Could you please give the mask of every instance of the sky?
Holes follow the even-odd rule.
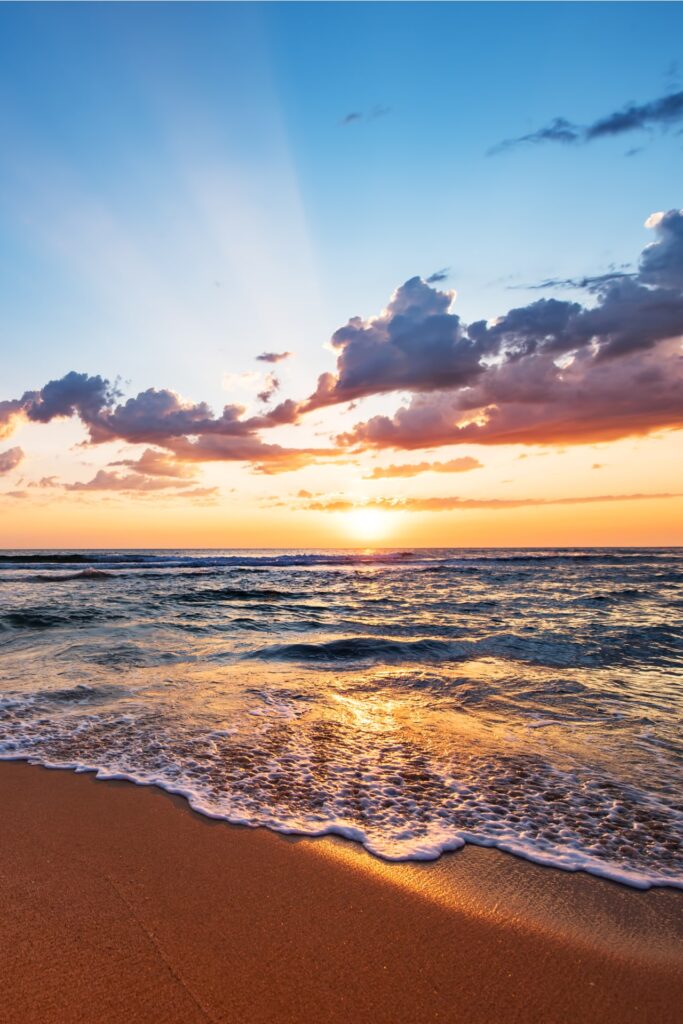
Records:
[[[162,4],[2,4],[0,12],[0,543],[3,547],[244,547],[666,545],[683,543],[683,211],[683,6],[669,3],[384,3]]]

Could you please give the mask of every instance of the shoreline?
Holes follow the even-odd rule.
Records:
[[[506,857],[569,874],[586,875],[637,891],[660,889],[683,892],[683,880],[659,880],[643,882],[640,876],[630,872],[605,869],[598,863],[595,867],[580,865],[570,867],[553,858],[552,854],[530,853],[520,848],[467,836],[456,843],[444,845],[436,855],[393,858],[379,854],[364,844],[359,837],[346,835],[343,828],[333,828],[318,832],[307,832],[265,825],[244,820],[233,820],[211,810],[199,807],[193,802],[194,794],[180,788],[175,789],[156,781],[141,780],[132,775],[110,772],[105,768],[74,763],[66,764],[35,761],[28,755],[5,755],[0,755],[0,763],[22,763],[48,771],[64,771],[79,775],[89,775],[96,781],[110,783],[123,783],[153,790],[183,802],[191,812],[207,820],[256,831],[269,831],[291,841],[302,840],[325,841],[341,844],[340,851],[348,847],[389,866],[399,865],[403,867],[437,864],[445,858],[449,862],[452,855],[468,848],[497,851]]]
[[[495,849],[470,846],[431,862],[384,862],[343,839],[289,836],[210,819],[193,811],[184,799],[155,788],[7,760],[0,765],[0,787],[7,839],[0,855],[1,934],[0,976],[9,1020],[29,1024],[51,1021],[107,1024],[221,1022],[355,1021],[382,1024],[453,1020],[462,1016],[472,1022],[673,1022],[683,998],[683,892],[666,887],[641,891],[588,875],[541,866]]]

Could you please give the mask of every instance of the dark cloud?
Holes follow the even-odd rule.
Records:
[[[102,411],[99,415],[91,419],[80,416],[88,427],[93,441],[124,440],[134,443],[165,443],[169,438],[206,432],[242,433],[248,430],[241,419],[244,409],[236,405],[225,406],[221,417],[215,417],[206,402],[195,403],[185,402],[175,393],[166,389],[150,388],[119,405]]]
[[[426,278],[426,282],[429,284],[441,283],[448,279],[450,272],[450,268],[442,268],[442,269],[434,272]]]
[[[293,353],[289,351],[285,351],[280,353],[274,352],[264,352],[256,357],[257,360],[271,364],[275,364],[292,357]]]
[[[642,104],[630,104],[597,120],[586,126],[580,126],[561,117],[556,118],[546,126],[534,132],[503,141],[489,150],[489,156],[517,146],[527,144],[559,143],[567,145],[590,142],[601,138],[618,136],[625,133],[657,127],[664,128],[683,120],[683,91],[675,91],[649,102]]]
[[[557,117],[548,125],[531,133],[502,141],[489,149],[488,155],[494,155],[522,144],[537,144],[549,142],[561,143],[566,145],[578,142],[582,136],[582,129],[564,118]]]
[[[401,478],[410,478],[427,472],[440,473],[457,473],[470,471],[475,469],[482,468],[482,464],[478,459],[467,456],[443,462],[421,462],[416,464],[390,465],[386,467],[375,467],[371,473],[367,475],[366,479]]]
[[[683,290],[683,210],[672,209],[665,213],[655,213],[646,221],[646,225],[654,230],[657,240],[647,247],[642,253],[639,266],[639,277],[642,282],[651,286]]]
[[[20,420],[47,422],[55,418],[77,415],[88,431],[90,442],[94,444],[117,441],[158,446],[176,457],[165,459],[150,448],[137,460],[120,460],[118,464],[126,466],[139,477],[181,476],[180,461],[252,461],[259,472],[285,472],[315,462],[319,454],[328,457],[335,449],[291,449],[265,443],[258,436],[259,431],[297,421],[299,406],[288,399],[266,413],[246,419],[241,405],[227,405],[217,417],[207,403],[188,403],[171,390],[150,388],[121,403],[118,389],[102,378],[71,372],[63,378],[50,382],[38,391],[26,392],[22,398],[0,404],[0,425],[8,435]],[[165,484],[143,484],[110,473],[70,489],[80,490],[115,489],[122,489],[120,479],[130,480],[130,489],[162,489]],[[272,460],[272,470],[265,465]]]
[[[369,395],[401,390],[422,391],[446,386],[459,387],[472,383],[483,370],[480,359],[486,347],[465,334],[458,316],[450,312],[454,293],[437,291],[417,276],[397,288],[386,309],[379,316],[366,320],[356,316],[332,335],[331,344],[338,351],[337,372],[320,375],[316,392],[300,408],[300,412],[348,401]]]
[[[481,377],[490,375],[489,364],[495,361],[511,362],[540,351],[558,357],[591,346],[596,360],[610,359],[629,352],[648,349],[660,341],[683,334],[683,295],[679,288],[653,286],[676,280],[683,257],[683,236],[679,229],[683,217],[676,210],[650,223],[658,233],[658,240],[643,252],[640,274],[611,273],[583,280],[595,296],[594,307],[562,299],[544,298],[510,310],[494,322],[476,321],[467,327],[451,309],[453,293],[439,291],[417,277],[409,280],[396,291],[386,309],[372,319],[353,318],[333,335],[332,344],[338,353],[336,372],[321,375],[315,393],[292,412],[295,416],[312,409],[391,391],[423,392],[473,388]]]
[[[25,456],[23,450],[19,447],[14,447],[0,453],[0,475],[4,475],[15,469],[23,460]]]
[[[72,371],[59,380],[52,380],[30,398],[25,407],[25,414],[30,421],[46,423],[55,418],[77,415],[87,424],[94,424],[103,410],[109,407],[119,395],[116,386],[99,376],[92,377]]]
[[[547,297],[513,309],[492,322],[478,321],[465,326],[450,309],[451,293],[440,292],[419,279],[412,279],[396,291],[387,309],[373,319],[354,318],[332,338],[338,353],[336,374],[322,375],[315,393],[297,412],[391,390],[411,392],[411,401],[392,417],[376,416],[341,436],[340,443],[413,449],[466,441],[484,443],[574,443],[646,432],[683,423],[683,395],[680,345],[666,343],[683,335],[683,214],[677,211],[652,216],[646,224],[656,232],[656,241],[644,250],[637,273],[627,275],[616,272],[589,279],[594,305]]]
[[[595,292],[601,290],[609,283],[627,278],[633,278],[637,274],[620,271],[611,271],[600,275],[569,278],[547,278],[540,282],[531,284],[509,285],[507,290],[542,290],[563,288]]]
[[[391,113],[391,108],[380,104],[377,104],[367,112],[361,111],[353,111],[346,114],[339,122],[343,125],[349,125],[364,120],[375,120]]]
[[[492,325],[480,322],[469,325],[469,335],[490,352],[504,352],[509,360],[540,349],[560,355],[593,344],[599,345],[595,358],[603,359],[627,352],[652,347],[657,341],[683,334],[683,295],[679,290],[647,287],[636,276],[605,280],[597,292],[597,304],[593,307],[587,308],[578,303],[555,299],[540,299],[526,306],[512,309]]]
[[[622,109],[596,121],[585,129],[585,136],[588,141],[608,136],[612,136],[660,125],[667,126],[683,119],[683,91],[677,91],[644,104],[629,104]]]
[[[663,343],[656,350],[633,352],[612,360],[600,360],[591,349],[584,349],[563,366],[557,364],[551,352],[535,351],[517,359],[490,366],[476,386],[456,392],[445,391],[429,395],[414,395],[409,405],[401,408],[392,416],[375,416],[337,439],[341,444],[409,450],[462,443],[477,444],[572,444],[605,441],[683,425],[683,361],[678,340]]]

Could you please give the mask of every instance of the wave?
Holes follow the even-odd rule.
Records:
[[[0,628],[20,630],[24,629],[43,630],[68,626],[87,625],[102,618],[102,612],[94,609],[75,609],[68,611],[56,611],[52,609],[35,608],[31,609],[10,611],[0,615]],[[109,613],[108,618],[117,617]]]
[[[195,592],[172,595],[172,600],[182,603],[204,605],[224,601],[248,601],[294,599],[301,596],[291,592],[268,588],[256,589],[247,589],[227,587],[195,591]]]
[[[79,572],[67,574],[39,574],[28,577],[31,582],[67,582],[79,580],[92,581],[97,581],[120,578],[121,574],[89,567]]]
[[[534,862],[574,872],[579,870],[640,889],[662,886],[683,889],[683,873],[674,838],[681,814],[667,811],[644,793],[617,787],[610,778],[556,768],[536,757],[502,755],[495,764],[484,752],[461,765],[457,780],[424,752],[409,753],[407,744],[401,759],[395,747],[390,758],[368,747],[363,735],[334,750],[335,733],[325,733],[325,759],[321,762],[315,749],[282,747],[282,731],[299,730],[306,720],[299,693],[272,695],[265,691],[261,708],[252,712],[259,724],[260,744],[246,747],[232,729],[219,728],[205,735],[199,771],[195,752],[166,735],[157,717],[134,723],[127,717],[89,711],[88,724],[74,735],[68,715],[52,718],[52,734],[41,733],[40,742],[16,725],[12,710],[22,718],[22,707],[9,708],[13,728],[11,736],[0,740],[0,760],[28,760],[48,768],[94,772],[97,778],[151,785],[185,798],[194,810],[210,818],[290,834],[313,836],[338,835],[362,845],[370,853],[386,861],[429,861],[469,844],[496,848]]]
[[[240,567],[379,564],[403,563],[414,559],[421,560],[428,556],[409,551],[345,552],[307,552],[303,551],[278,554],[264,552],[260,554],[232,552],[225,554],[218,552],[193,553],[185,551],[159,553],[139,551],[20,552],[22,551],[0,553],[0,566],[80,564],[101,564],[144,565],[174,568],[183,567]]]
[[[93,561],[93,557],[81,553],[65,554],[56,553],[22,554],[24,553],[8,554],[0,554],[0,564],[20,565],[25,564],[31,565],[36,564],[60,564],[85,563]]]
[[[356,637],[340,639],[321,643],[299,643],[280,645],[273,645],[248,653],[244,658],[271,661],[332,662],[365,660],[393,662],[460,660],[469,656],[470,645],[458,645],[450,642],[428,639],[402,641],[371,637]]]

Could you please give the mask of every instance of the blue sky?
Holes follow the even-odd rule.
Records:
[[[491,157],[485,151],[502,139],[532,131],[559,114],[584,124],[631,101],[644,102],[672,89],[683,36],[683,9],[674,4],[506,4],[4,5],[0,11],[0,114],[5,144],[0,155],[1,345],[13,355],[2,371],[8,396],[72,369],[123,377],[132,387],[165,386],[220,404],[226,397],[224,376],[254,369],[253,357],[265,348],[295,348],[298,358],[289,369],[291,391],[304,390],[332,361],[322,345],[349,316],[375,314],[404,279],[448,266],[464,319],[491,317],[533,296],[508,287],[553,276],[600,272],[609,264],[635,259],[648,238],[641,224],[651,211],[677,206],[683,141],[676,131],[632,134],[576,147],[526,146]],[[344,126],[341,119],[354,111],[365,116]]]

